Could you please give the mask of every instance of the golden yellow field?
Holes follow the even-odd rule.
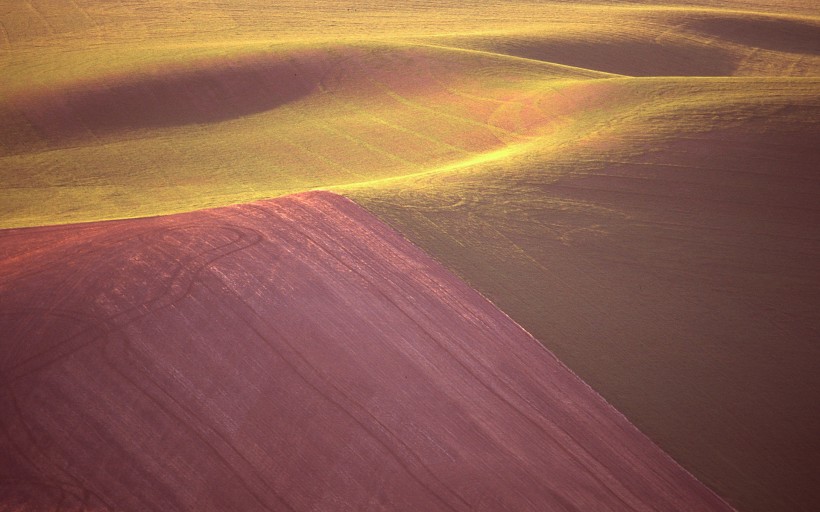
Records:
[[[350,197],[386,221],[465,279],[521,324],[693,474],[741,510],[810,510],[820,499],[814,480],[820,469],[817,416],[819,307],[820,215],[820,7],[813,1],[629,2],[298,2],[226,1],[13,1],[0,8],[0,228],[8,228],[169,214],[317,189],[331,190]]]
[[[649,118],[719,102],[734,117],[736,104],[772,103],[772,87],[782,102],[815,100],[820,56],[800,46],[815,44],[819,21],[808,14],[765,14],[715,8],[608,6],[581,3],[537,4],[513,2],[436,6],[429,3],[345,6],[332,2],[303,9],[298,2],[271,7],[255,2],[119,3],[14,2],[2,12],[4,43],[1,66],[0,226],[11,227],[162,214],[257,199],[308,189],[366,185],[378,191],[382,179],[461,170],[477,171],[484,164],[515,156],[532,160],[599,138],[606,131],[644,130]],[[799,80],[632,79],[614,75],[660,76],[805,77]],[[734,120],[715,117],[684,128],[701,130]],[[788,10],[810,12],[807,5]]]

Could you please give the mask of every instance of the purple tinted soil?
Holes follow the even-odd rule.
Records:
[[[507,316],[415,246],[349,200],[327,193],[307,193],[274,200],[167,217],[0,232],[0,428],[0,503],[13,509],[177,510],[730,510],[729,506],[677,465]]]

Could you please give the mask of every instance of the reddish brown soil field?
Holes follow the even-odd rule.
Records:
[[[728,510],[728,505],[684,471],[503,313],[389,228],[346,199],[326,193],[310,193],[264,202],[161,218],[0,232],[1,375],[0,412],[0,503],[13,510],[460,510]]]

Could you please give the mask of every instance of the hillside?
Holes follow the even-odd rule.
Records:
[[[352,188],[347,193],[457,272],[522,325],[672,455],[741,510],[810,510],[820,497],[813,481],[818,468],[820,418],[814,408],[820,379],[817,372],[820,292],[820,229],[820,183],[817,174],[820,105],[810,91],[801,99],[793,82],[746,81],[744,91],[760,90],[755,101],[727,103],[724,89],[734,82],[686,79],[679,86],[697,102],[652,113],[651,101],[645,118],[623,120],[589,138],[558,149],[523,155],[513,166],[507,161],[464,172],[381,184],[379,188]],[[667,99],[669,80],[644,82],[647,98],[660,86]],[[726,128],[708,127],[714,119],[737,118]],[[638,92],[623,86],[617,95]]]
[[[111,2],[82,0],[66,4],[32,0],[11,2],[0,9],[0,228],[17,228],[169,214],[253,201],[309,190],[330,190],[351,198],[411,240],[507,313],[696,477],[743,511],[810,511],[820,500],[814,476],[820,473],[817,337],[820,332],[820,208],[820,148],[820,11],[815,1],[795,0],[774,4],[760,0],[621,2],[556,1],[386,2],[278,2],[275,8],[262,1]],[[14,268],[27,269],[27,260],[2,255]]]
[[[746,2],[730,8],[574,3],[477,2],[432,8],[424,2],[343,5],[337,2],[314,2],[307,12],[294,1],[269,10],[250,0],[242,2],[112,3],[88,1],[62,5],[44,1],[15,2],[0,13],[4,37],[0,61],[4,76],[0,93],[0,227],[16,227],[164,214],[260,199],[305,190],[465,167],[528,150],[521,142],[554,143],[559,139],[581,139],[614,116],[631,115],[641,98],[612,96],[593,98],[581,92],[612,76],[784,76],[805,78],[793,84],[800,94],[817,96],[820,20],[795,4],[786,12],[751,12]],[[746,103],[744,81],[724,93]]]
[[[689,475],[503,313],[414,246],[349,200],[326,193],[309,193],[270,201],[167,217],[63,227],[10,230],[0,234],[2,322],[2,354],[0,501],[6,509],[36,510],[69,507],[116,510],[499,510],[654,510],[663,509],[732,510],[714,494]],[[29,263],[22,272],[14,259],[25,258]]]

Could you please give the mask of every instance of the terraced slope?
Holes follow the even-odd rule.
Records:
[[[76,507],[115,510],[574,510],[732,510],[676,464],[503,313],[406,240],[347,199],[327,193],[309,193],[275,200],[169,217],[85,225],[5,231],[0,236],[2,321],[2,354],[0,504],[30,510]]]

